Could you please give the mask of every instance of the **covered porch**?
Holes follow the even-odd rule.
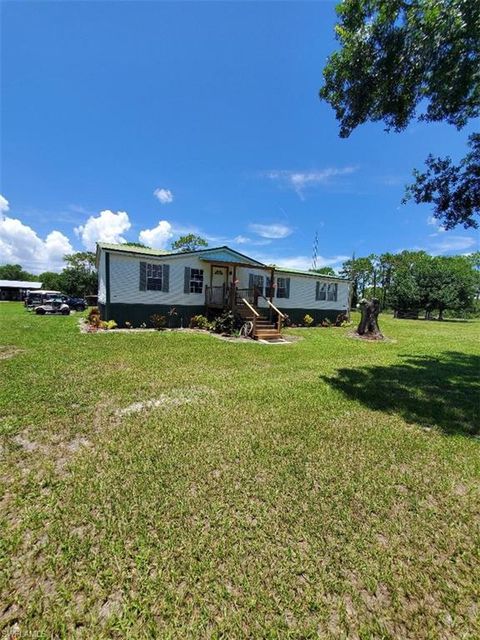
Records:
[[[275,268],[264,265],[224,261],[213,261],[209,259],[204,260],[208,264],[206,277],[205,296],[205,306],[209,309],[215,309],[219,310],[228,309],[233,311],[246,302],[254,307],[258,306],[259,299],[263,298],[271,303],[273,298],[274,288],[274,278]],[[265,287],[265,291],[254,286],[246,287],[240,287],[239,272],[241,268],[246,269],[264,270],[269,285]]]

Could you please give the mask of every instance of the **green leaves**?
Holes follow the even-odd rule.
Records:
[[[433,215],[448,231],[460,223],[465,228],[477,228],[478,224],[475,218],[480,210],[480,134],[473,134],[468,137],[471,150],[456,166],[449,157],[445,158],[436,158],[431,155],[426,160],[427,172],[414,171],[415,182],[407,187],[404,202],[411,198],[417,203],[434,203]]]
[[[475,0],[453,0],[447,3],[436,0],[419,0],[415,3],[379,0],[345,0],[336,7],[340,22],[335,29],[342,48],[330,57],[324,70],[325,85],[320,89],[320,97],[331,104],[339,121],[341,137],[348,137],[357,126],[367,121],[384,121],[388,130],[402,131],[413,118],[429,121],[445,120],[459,129],[480,113],[480,4]]]
[[[171,246],[174,251],[187,252],[191,252],[196,250],[202,247],[207,247],[208,245],[207,241],[201,237],[197,235],[190,233],[177,239]]]

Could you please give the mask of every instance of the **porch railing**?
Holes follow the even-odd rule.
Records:
[[[268,299],[266,297],[266,300],[269,306],[273,311],[277,313],[277,329],[279,333],[281,333],[283,321],[285,319],[285,315]]]
[[[213,306],[222,307],[227,306],[229,298],[229,288],[225,285],[220,286],[206,286],[205,291],[205,304],[208,306]]]

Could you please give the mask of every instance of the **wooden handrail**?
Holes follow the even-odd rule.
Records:
[[[248,301],[244,298],[242,298],[242,302],[252,311],[255,317],[259,317],[260,315]]]
[[[266,298],[265,298],[270,307],[283,319],[285,319],[285,315],[269,300]]]

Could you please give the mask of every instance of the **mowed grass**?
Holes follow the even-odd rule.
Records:
[[[381,327],[391,342],[367,343],[347,338],[348,329],[291,330],[302,339],[288,346],[228,343],[207,335],[186,332],[79,334],[77,317],[36,317],[15,303],[0,304],[0,429],[2,436],[0,575],[0,636],[22,638],[246,638],[475,639],[480,637],[479,509],[480,463],[478,431],[479,323],[402,321],[381,316]],[[157,400],[142,411],[120,413],[130,404]]]

